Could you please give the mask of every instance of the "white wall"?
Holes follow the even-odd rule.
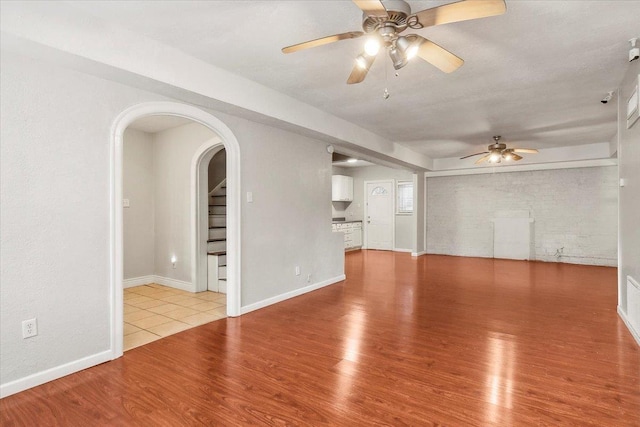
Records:
[[[535,260],[614,266],[617,265],[617,167],[599,167],[439,177],[428,177],[427,182],[427,253],[484,257],[493,257],[493,225],[491,221],[501,211],[527,210],[534,221]],[[558,258],[554,255],[559,248],[564,248],[562,257]]]
[[[219,114],[219,118],[229,126],[241,143],[242,163],[242,187],[243,191],[242,230],[242,306],[260,303],[260,301],[344,274],[344,249],[343,236],[332,233],[330,204],[331,196],[331,156],[326,150],[326,144],[314,140],[243,119]],[[246,192],[253,192],[253,203],[246,203]],[[296,264],[302,271],[299,277],[294,274]],[[307,274],[311,274],[311,281],[307,282]]]
[[[212,139],[219,141],[219,137],[206,127],[197,123],[192,123],[153,134],[153,143],[154,193],[155,215],[154,227],[155,241],[154,247],[155,259],[155,274],[162,277],[181,281],[188,285],[193,286],[191,274],[192,253],[191,242],[191,218],[190,207],[191,163],[197,149],[205,142]],[[172,268],[170,260],[173,255],[177,257],[176,268]]]
[[[354,197],[352,203],[340,202],[333,202],[333,216],[344,217],[348,220],[363,220],[364,214],[364,182],[367,181],[394,179],[397,184],[397,181],[413,181],[413,172],[399,169],[394,169],[376,165],[356,168],[344,168],[334,167],[334,174],[340,174],[353,177],[354,193]],[[416,232],[414,214],[395,214],[395,249],[410,250],[413,246]]]
[[[131,207],[123,211],[124,231],[124,280],[153,275],[181,281],[184,289],[193,286],[191,274],[191,228],[190,207],[191,163],[197,149],[206,141],[219,138],[207,127],[194,122],[171,129],[151,134],[128,128],[124,135],[123,174],[123,186],[124,198],[129,198]],[[175,270],[170,261],[173,255],[177,260]]]
[[[412,249],[414,255],[419,255],[426,254],[426,223],[427,219],[426,204],[426,177],[424,172],[419,172],[413,175],[414,193],[414,215],[413,220],[415,225],[414,242]]]
[[[154,193],[153,143],[151,134],[133,129],[127,129],[124,134],[123,159],[123,198],[129,200],[131,207],[123,209],[123,256],[124,260],[123,271],[124,280],[155,274],[154,254],[155,250],[154,211]]]
[[[107,360],[110,354],[110,148],[111,128],[117,116],[128,107],[143,102],[168,100],[162,96],[3,51],[1,55],[1,90],[0,171],[1,175],[0,240],[0,380],[3,393]],[[242,203],[242,307],[306,287],[306,272],[312,274],[311,284],[329,282],[344,273],[341,236],[332,235],[330,224],[331,159],[325,149],[326,143],[214,111],[213,115],[229,126],[240,144],[242,189],[254,192],[254,204]],[[39,336],[27,339],[21,338],[21,321],[38,317]],[[301,266],[304,275],[293,275],[295,263]]]
[[[220,183],[226,178],[226,150],[222,149],[215,154],[211,160],[208,166],[208,191],[212,190]]]
[[[625,186],[620,188],[619,201],[619,248],[620,252],[619,275],[619,308],[625,315],[636,316],[639,318],[629,319],[636,325],[640,325],[640,306],[631,307],[628,300],[627,276],[633,278],[636,283],[640,283],[640,119],[628,130],[626,126],[626,115],[627,101],[638,82],[640,71],[640,61],[636,60],[630,66],[621,84],[619,92],[619,113],[618,128],[619,144],[618,148],[619,170],[619,177],[625,179]],[[640,344],[640,329],[635,331],[636,338]]]
[[[116,116],[130,105],[147,100],[157,100],[162,98],[107,81],[4,52],[1,53],[0,96],[2,122],[0,137],[1,200],[0,205],[0,267],[0,381],[3,385],[36,373],[109,350],[110,341],[109,280],[109,151],[111,126]],[[39,336],[27,339],[21,337],[21,320],[38,318]]]

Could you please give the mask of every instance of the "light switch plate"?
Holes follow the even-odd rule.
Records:
[[[247,201],[248,203],[252,203],[253,201],[253,196],[252,192],[247,192],[246,198],[247,196]]]
[[[130,203],[129,199],[123,199],[123,208],[128,208],[130,207]]]

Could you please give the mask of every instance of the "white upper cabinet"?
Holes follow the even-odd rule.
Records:
[[[332,201],[353,201],[353,178],[348,176],[340,175],[332,175]]]

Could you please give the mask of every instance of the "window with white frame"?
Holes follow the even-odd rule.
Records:
[[[413,182],[409,181],[399,181],[397,184],[397,214],[409,214],[413,213]]]

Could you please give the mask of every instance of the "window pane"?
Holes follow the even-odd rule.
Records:
[[[371,195],[382,195],[387,194],[387,190],[385,188],[378,186],[372,190]]]
[[[397,188],[397,213],[413,213],[413,182],[399,182]]]

